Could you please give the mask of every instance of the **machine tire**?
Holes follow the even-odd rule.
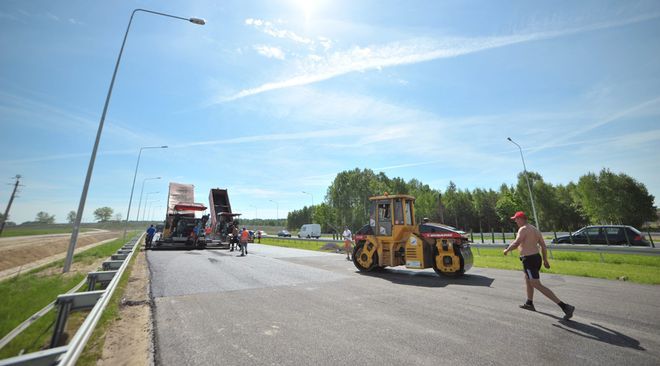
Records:
[[[355,247],[353,251],[352,261],[357,269],[362,272],[369,272],[375,269],[380,268],[377,264],[378,262],[378,256],[377,252],[374,252],[373,259],[371,264],[368,268],[361,265],[356,258],[358,258],[361,253],[364,246],[365,242],[359,242]]]

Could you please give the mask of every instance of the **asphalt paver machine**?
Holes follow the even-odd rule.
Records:
[[[199,203],[194,203],[194,185],[190,184],[183,184],[171,182],[169,186],[167,209],[167,214],[163,231],[159,238],[153,245],[157,248],[163,247],[174,248],[182,247],[202,249],[206,248],[206,236],[205,229],[209,216],[205,215],[199,218],[194,213],[204,211],[208,208]]]

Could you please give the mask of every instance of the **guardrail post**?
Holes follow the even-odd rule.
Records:
[[[587,239],[587,244],[590,245],[591,245],[590,235],[589,234],[588,230],[585,230],[585,234]]]
[[[480,233],[481,238],[481,242],[483,245],[484,241],[484,235],[482,230]]]
[[[631,244],[628,233],[627,232],[627,228],[625,227],[623,227],[623,231],[626,238],[627,245],[630,246],[631,246]]]
[[[491,227],[491,231],[492,237],[491,235],[492,243],[493,245],[495,242],[495,238],[494,231]]]
[[[569,228],[569,239],[571,244],[574,244],[573,236],[572,235],[572,231],[570,227]]]
[[[506,242],[505,233],[504,231],[504,228],[500,229],[502,230],[502,241],[505,245]]]
[[[647,231],[647,232],[649,236],[650,242],[652,247],[655,248],[654,242],[651,234],[650,231]]]
[[[57,347],[61,339],[68,317],[72,304],[73,300],[67,300],[59,303],[55,325],[49,348]]]
[[[556,244],[557,242],[557,234],[555,229],[553,232],[554,236],[554,240]]]
[[[606,242],[606,246],[607,245],[609,246],[610,244],[608,234],[606,228],[604,234]]]
[[[474,242],[473,236],[473,232],[471,228],[470,233],[470,241],[473,242]]]

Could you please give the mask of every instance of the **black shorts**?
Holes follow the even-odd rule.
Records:
[[[537,254],[526,256],[521,256],[520,259],[523,265],[523,269],[528,279],[540,279],[540,272],[542,261],[541,255],[537,253]]]

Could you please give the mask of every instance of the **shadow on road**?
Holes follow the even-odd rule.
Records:
[[[403,270],[382,269],[370,272],[356,272],[362,275],[387,280],[396,284],[425,287],[432,287],[434,288],[445,287],[449,285],[458,286],[475,286],[490,287],[494,280],[488,277],[472,274],[465,274],[464,276],[455,278],[445,277],[441,277],[434,273]]]
[[[641,347],[640,342],[633,338],[616,331],[595,323],[590,324],[581,323],[573,320],[567,321],[561,318],[551,314],[537,311],[537,313],[559,320],[559,324],[553,324],[553,326],[579,336],[598,341],[610,344],[615,346],[631,348],[637,350],[645,351],[645,348]]]

